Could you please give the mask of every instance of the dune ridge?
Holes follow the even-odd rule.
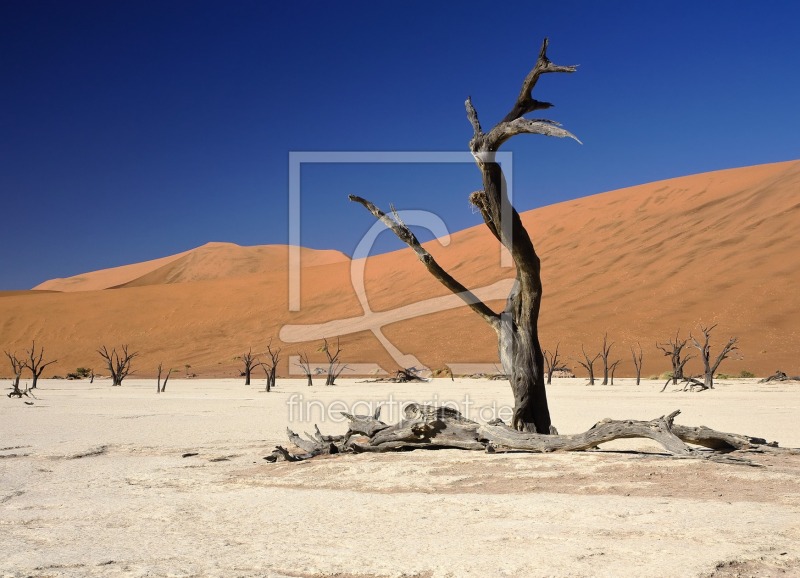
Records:
[[[606,330],[615,345],[611,359],[622,359],[617,375],[631,375],[630,347],[640,343],[645,351],[645,374],[658,374],[670,368],[654,344],[680,332],[685,337],[700,324],[718,324],[711,346],[738,334],[743,359],[726,361],[720,371],[735,374],[742,370],[768,375],[779,369],[799,374],[800,310],[795,292],[800,279],[797,251],[800,219],[800,160],[681,177],[595,195],[526,212],[522,216],[542,259],[544,294],[540,327],[543,346],[551,350],[558,343],[566,363],[574,368],[582,345],[589,351],[597,351]],[[129,343],[141,352],[139,375],[152,374],[160,361],[178,367],[188,365],[203,377],[239,375],[236,357],[249,347],[261,352],[270,338],[285,350],[279,373],[286,375],[293,369],[286,356],[305,350],[316,361],[321,361],[317,343],[281,343],[278,337],[284,324],[311,325],[364,315],[350,279],[351,260],[340,253],[303,249],[302,306],[299,312],[288,312],[287,247],[247,247],[213,244],[160,260],[43,283],[37,289],[67,288],[58,293],[30,292],[0,298],[0,348],[21,349],[34,338],[61,360],[52,370],[62,374],[79,366],[99,366],[94,351],[100,344]],[[433,369],[452,363],[496,363],[494,332],[464,307],[390,323],[380,331],[402,354],[411,354]],[[427,273],[409,249],[368,257],[365,266],[365,289],[372,311],[387,311],[449,294]],[[486,287],[513,276],[513,269],[500,267],[498,246],[484,225],[453,233],[447,248],[432,240],[426,245],[440,263],[470,288]],[[397,365],[364,323],[354,323],[342,340],[346,362],[376,363],[390,371]],[[686,370],[699,373],[699,362],[692,360]],[[85,289],[105,284],[115,291]],[[489,303],[499,309],[503,294]]]

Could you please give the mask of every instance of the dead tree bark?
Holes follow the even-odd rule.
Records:
[[[312,371],[310,363],[307,354],[304,352],[298,352],[299,362],[295,364],[302,369],[304,374],[307,378],[307,386],[313,386]]]
[[[603,363],[603,381],[601,385],[608,385],[609,379],[609,367],[608,358],[612,347],[614,343],[608,344],[607,341],[607,331],[604,336],[603,344],[601,354],[600,353]]]
[[[636,373],[636,385],[640,385],[642,366],[643,353],[641,346],[637,341],[638,350],[639,349],[638,353],[631,346],[631,351]]]
[[[25,367],[25,362],[16,357],[16,354],[4,351],[5,354],[11,364],[14,377],[12,381],[12,390],[8,395],[8,397],[17,397],[21,398],[23,395],[27,395],[27,391],[21,391],[19,385],[22,372]]]
[[[296,462],[327,454],[396,451],[414,449],[430,449],[451,448],[485,451],[489,453],[519,451],[543,453],[558,451],[583,451],[595,448],[600,444],[622,438],[646,438],[655,440],[674,456],[753,465],[749,460],[726,454],[739,451],[800,453],[800,449],[778,448],[777,442],[768,443],[765,439],[716,431],[705,427],[685,427],[673,423],[680,410],[650,421],[620,420],[602,420],[583,433],[571,435],[543,434],[524,432],[508,426],[500,419],[482,425],[464,417],[453,408],[413,404],[404,407],[404,418],[398,424],[390,425],[380,421],[380,408],[372,415],[354,415],[342,413],[350,422],[345,435],[325,436],[315,427],[315,435],[307,434],[305,439],[287,428],[288,439],[303,453],[293,453],[278,445],[267,460]],[[711,452],[688,447],[688,443],[708,448]]]
[[[671,380],[673,385],[677,385],[679,381],[684,379],[684,368],[687,362],[694,357],[687,355],[683,359],[681,356],[684,348],[689,340],[680,340],[678,331],[674,340],[670,339],[667,343],[656,343],[656,347],[662,351],[664,355],[670,357],[672,368],[672,377],[667,380],[661,391],[665,390]]]
[[[719,353],[713,364],[710,360],[710,337],[711,331],[717,326],[716,324],[709,327],[700,326],[704,339],[702,344],[690,334],[694,347],[699,350],[704,366],[704,387],[708,389],[713,389],[713,377],[722,361],[728,358],[732,352],[737,350],[738,337],[731,337]]]
[[[122,354],[119,354],[114,347],[110,353],[104,345],[97,351],[104,360],[111,375],[112,379],[112,386],[121,386],[122,382],[131,372],[131,362],[138,354],[138,352],[129,353],[127,345],[121,345]]]
[[[393,219],[365,199],[351,195],[350,200],[360,203],[385,224],[403,241],[412,248],[431,274],[450,290],[458,295],[497,332],[499,355],[504,373],[508,375],[514,397],[513,427],[519,430],[548,434],[551,430],[551,420],[545,390],[543,353],[539,341],[538,324],[542,295],[540,259],[518,213],[508,198],[504,173],[496,158],[496,151],[511,137],[521,134],[537,134],[578,139],[555,122],[542,119],[525,119],[524,115],[537,110],[550,108],[552,104],[533,99],[532,92],[542,73],[574,73],[576,66],[560,66],[551,62],[546,53],[549,41],[544,39],[536,63],[523,82],[519,95],[509,113],[487,133],[483,130],[470,97],[465,103],[468,118],[474,130],[469,145],[482,177],[483,189],[470,194],[470,202],[477,207],[490,231],[510,253],[516,267],[516,279],[503,312],[497,314],[442,268],[420,244],[413,233],[399,218],[395,211]]]
[[[249,348],[248,352],[244,353],[241,357],[244,367],[245,385],[251,385],[251,374],[252,368],[258,364],[258,360],[253,356],[252,352],[252,348]]]
[[[593,358],[589,358],[582,344],[582,351],[585,361],[577,360],[579,364],[585,368],[588,373],[588,377],[589,381],[587,385],[595,385],[594,379],[595,380],[594,376],[593,363],[602,355],[599,353]]]
[[[555,350],[550,354],[546,349],[543,353],[544,360],[546,365],[546,371],[547,377],[546,384],[551,385],[552,381],[552,377],[559,360],[559,347],[560,343],[557,343]]]
[[[32,381],[30,389],[36,389],[37,387],[38,380],[46,367],[57,362],[57,360],[43,362],[44,349],[42,346],[37,354],[35,342],[33,340],[31,349],[26,351],[27,355],[27,359],[23,362],[25,367],[31,371],[32,375]]]
[[[342,372],[347,369],[347,365],[343,364],[339,361],[339,357],[342,351],[340,347],[339,339],[337,338],[335,353],[325,339],[320,351],[324,352],[328,361],[328,369],[325,386],[330,386],[335,385],[335,381]]]
[[[163,384],[161,383],[162,367],[162,363],[159,363],[158,369],[157,384],[157,393],[165,392],[168,380],[173,370],[172,368],[169,369],[165,377]]]

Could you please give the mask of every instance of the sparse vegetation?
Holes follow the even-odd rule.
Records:
[[[754,373],[751,372],[746,370],[742,370],[739,375],[739,378],[747,379],[754,378],[756,377]]]

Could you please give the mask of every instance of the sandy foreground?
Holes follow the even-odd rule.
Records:
[[[751,456],[762,468],[667,458],[648,440],[626,440],[607,445],[603,451],[565,454],[487,454],[454,450],[322,458],[298,464],[264,462],[275,443],[285,444],[285,428],[340,433],[347,428],[335,415],[341,408],[364,413],[382,402],[385,421],[395,421],[404,401],[450,403],[475,420],[505,417],[511,393],[506,382],[438,379],[426,384],[371,384],[345,379],[336,387],[306,387],[302,380],[279,380],[276,390],[263,393],[263,379],[248,388],[239,380],[172,380],[166,393],[155,394],[155,381],[129,379],[118,389],[105,380],[76,382],[45,380],[32,404],[0,397],[0,529],[5,542],[0,561],[0,576],[266,576],[270,577],[473,576],[800,576],[800,456]],[[555,380],[549,391],[554,422],[562,433],[578,433],[604,417],[648,420],[681,408],[678,422],[774,439],[784,446],[800,447],[800,385],[756,385],[755,380],[721,381],[716,390],[702,393],[659,392],[662,383],[616,380],[622,385],[583,387],[584,380]]]

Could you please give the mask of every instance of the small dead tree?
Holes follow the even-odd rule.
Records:
[[[44,350],[42,346],[37,354],[35,339],[30,350],[26,350],[27,358],[23,363],[24,367],[30,370],[32,375],[32,381],[30,389],[36,389],[37,387],[38,380],[46,367],[57,362],[57,360],[54,360],[43,362]]]
[[[699,326],[705,340],[701,343],[689,333],[694,346],[699,352],[704,365],[704,387],[708,389],[713,389],[713,377],[722,361],[728,358],[732,352],[738,350],[738,337],[731,337],[719,353],[713,363],[710,360],[711,354],[710,349],[710,334],[717,324],[710,327]]]
[[[267,355],[270,359],[265,363],[263,362],[259,364],[264,370],[266,375],[266,391],[269,392],[276,384],[276,376],[277,366],[280,359],[281,348],[272,349],[271,342],[267,346]]]
[[[594,372],[593,365],[596,360],[602,355],[599,353],[592,358],[589,357],[582,344],[582,351],[585,361],[577,360],[578,363],[586,369],[588,373],[588,377],[589,381],[587,385],[594,385]]]
[[[546,350],[543,352],[546,369],[547,377],[546,384],[551,386],[552,378],[553,374],[556,368],[559,361],[559,347],[560,343],[557,343],[555,350],[551,353]]]
[[[20,398],[24,395],[28,395],[27,389],[24,391],[20,390],[19,384],[22,372],[25,367],[25,362],[16,357],[17,354],[4,351],[5,354],[11,364],[14,377],[12,381],[12,390],[8,395],[8,397],[18,397]]]
[[[244,366],[245,385],[251,385],[251,372],[253,367],[259,365],[258,360],[252,355],[252,346],[249,350],[240,357]]]
[[[339,338],[337,337],[335,352],[326,339],[323,339],[324,342],[320,350],[325,353],[328,361],[328,368],[325,386],[330,386],[335,385],[335,380],[347,367],[346,365],[341,363],[339,359],[341,352]]]
[[[121,355],[114,347],[110,353],[104,345],[97,351],[104,360],[112,378],[112,386],[121,386],[122,382],[131,372],[131,363],[134,358],[138,356],[138,352],[129,352],[127,344],[121,346]]]
[[[621,361],[622,360],[618,360],[609,365],[610,375],[610,385],[614,386],[614,377],[615,371],[618,365]]]
[[[607,341],[608,333],[607,335],[607,331],[604,336],[602,350],[600,354],[603,362],[603,381],[601,385],[608,385],[609,381],[609,364],[608,360],[610,352],[614,344],[615,343],[608,344]]]
[[[158,369],[157,384],[157,393],[161,393],[165,391],[169,378],[171,374],[174,370],[171,368],[168,370],[164,379],[163,384],[161,383],[162,369],[162,363],[159,363]]]
[[[678,331],[675,338],[670,340],[666,343],[656,343],[656,347],[662,351],[664,355],[670,358],[672,369],[672,376],[666,381],[664,386],[661,391],[663,392],[672,380],[673,385],[677,385],[679,381],[684,379],[684,368],[687,362],[693,358],[690,354],[682,358],[684,348],[689,340],[680,340]]]
[[[307,353],[303,351],[298,353],[299,362],[295,363],[295,365],[301,368],[304,374],[307,378],[307,386],[313,386],[312,373],[311,365],[309,361]]]
[[[637,342],[638,349],[638,353],[631,346],[631,351],[634,365],[636,372],[636,385],[640,385],[642,366],[643,353],[641,346],[639,342]]]

